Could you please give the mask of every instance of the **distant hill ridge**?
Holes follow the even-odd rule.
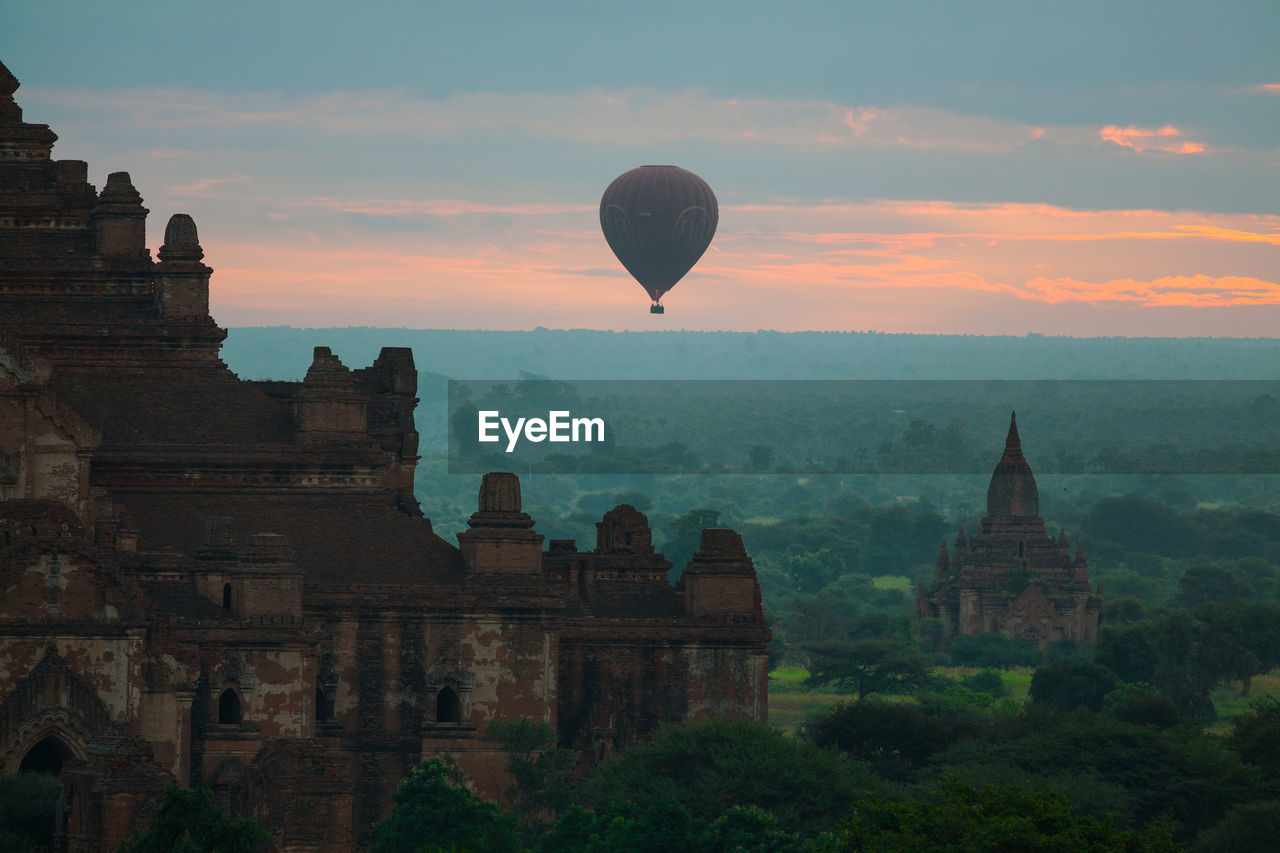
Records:
[[[755,332],[550,330],[541,328],[530,331],[446,330],[358,327],[331,328],[246,327],[229,329],[222,359],[244,378],[301,379],[310,364],[313,346],[330,346],[350,368],[369,365],[383,346],[410,346],[424,381],[441,378],[518,378],[520,371],[565,379],[1280,379],[1280,338],[1090,338],[891,334],[872,332]]]

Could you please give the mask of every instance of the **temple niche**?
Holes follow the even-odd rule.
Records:
[[[145,244],[147,209],[128,172],[111,172],[100,193],[88,180],[88,163],[50,158],[56,135],[45,125],[27,123],[13,97],[19,81],[0,64],[0,759],[4,771],[57,774],[63,792],[47,839],[59,852],[106,853],[143,826],[157,791],[168,785],[209,786],[222,804],[262,821],[279,853],[336,853],[367,848],[397,784],[425,757],[442,756],[480,794],[495,799],[513,784],[491,723],[525,718],[547,724],[587,765],[671,722],[717,715],[766,720],[768,638],[753,564],[733,531],[708,530],[680,585],[673,586],[644,514],[624,505],[603,516],[593,551],[566,540],[545,541],[523,506],[517,475],[498,471],[484,476],[468,526],[452,543],[435,532],[415,494],[417,371],[409,349],[386,347],[369,367],[352,369],[327,347],[317,347],[303,381],[245,381],[218,357],[226,334],[208,313],[212,276],[193,216],[173,212],[155,259]]]
[[[1080,541],[1072,554],[1064,528],[1059,530],[1056,538],[1049,536],[1039,512],[1038,490],[1031,468],[1023,455],[1015,413],[1011,418],[1003,454],[992,475],[988,488],[986,513],[971,536],[961,528],[950,551],[944,541],[939,550],[936,575],[931,586],[919,585],[916,602],[916,620],[937,619],[942,622],[942,639],[993,632],[1027,640],[1043,648],[1059,639],[1084,644],[1096,638],[1103,602],[1101,591],[1092,592]]]

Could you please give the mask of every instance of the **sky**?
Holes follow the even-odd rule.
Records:
[[[193,215],[212,275],[211,310],[221,325],[388,326],[419,328],[782,329],[1025,335],[1277,336],[1280,321],[1280,2],[1040,2],[649,2],[574,0],[366,3],[284,0],[190,4],[144,0],[0,2],[0,58],[23,83],[16,96],[28,122],[49,123],[59,136],[54,157],[89,160],[91,181],[101,188],[109,171],[128,171],[151,213],[148,245],[157,250],[172,212]],[[646,293],[621,268],[599,233],[599,196],[615,175],[650,162],[679,165],[704,177],[719,198],[720,220],[714,242],[698,264],[664,299],[666,315],[650,315]]]

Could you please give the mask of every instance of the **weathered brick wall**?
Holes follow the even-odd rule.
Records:
[[[11,772],[40,737],[56,732],[69,751],[67,838],[72,851],[105,851],[141,827],[151,795],[169,781],[212,786],[224,802],[263,819],[280,851],[331,853],[368,844],[397,784],[427,755],[452,761],[458,780],[495,800],[511,786],[492,722],[527,718],[548,723],[591,760],[651,733],[659,723],[722,713],[764,720],[765,631],[753,568],[735,532],[709,531],[681,589],[672,589],[643,514],[621,506],[602,519],[595,553],[546,555],[510,472],[485,476],[468,530],[454,547],[433,534],[414,497],[416,370],[409,350],[387,347],[371,367],[352,371],[321,346],[303,383],[242,382],[217,359],[224,333],[208,315],[210,276],[191,216],[173,214],[156,264],[144,244],[146,208],[126,173],[116,172],[96,194],[83,162],[50,160],[55,135],[46,126],[26,124],[11,96],[18,83],[0,64],[0,143],[25,155],[0,162],[0,758]]]
[[[660,724],[716,716],[731,716],[767,722],[767,633],[760,622],[745,622],[741,626],[700,624],[691,620],[682,625],[638,626],[603,620],[587,621],[571,623],[561,640],[558,687],[558,734],[561,742],[599,760],[632,743],[650,736]]]

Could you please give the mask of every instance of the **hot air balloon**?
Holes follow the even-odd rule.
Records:
[[[672,165],[649,165],[632,169],[614,179],[602,196],[600,207],[601,228],[608,244],[625,268],[645,289],[652,299],[651,313],[665,313],[660,300],[696,263],[710,244],[718,222],[718,203],[710,187],[696,174]]]

